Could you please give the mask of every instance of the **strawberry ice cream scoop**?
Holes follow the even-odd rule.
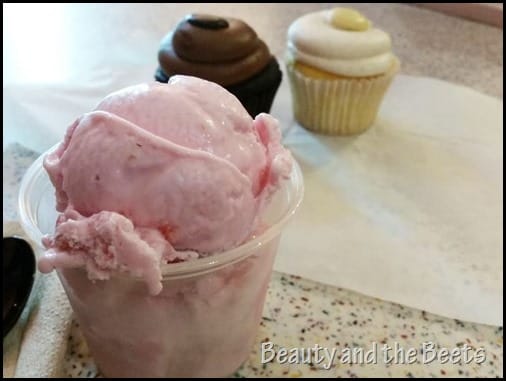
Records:
[[[292,160],[290,153],[281,146],[277,121],[268,114],[260,114],[253,120],[235,97],[216,84],[192,77],[174,76],[168,84],[154,83],[129,87],[106,97],[95,110],[78,118],[69,128],[63,142],[45,158],[44,165],[56,189],[57,209],[61,214],[54,235],[43,240],[48,250],[39,262],[39,269],[44,272],[63,267],[85,267],[92,279],[106,279],[114,272],[124,272],[144,278],[153,294],[161,291],[161,264],[182,261],[221,252],[239,245],[248,239],[258,225],[264,207],[283,179],[290,175]]]

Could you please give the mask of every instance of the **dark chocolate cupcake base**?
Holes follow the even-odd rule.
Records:
[[[276,59],[272,58],[264,69],[250,78],[237,84],[231,85],[225,87],[228,91],[237,97],[251,116],[254,117],[260,113],[270,111],[274,98],[282,79],[282,73]],[[167,75],[158,67],[155,74],[155,80],[166,83],[171,77]]]

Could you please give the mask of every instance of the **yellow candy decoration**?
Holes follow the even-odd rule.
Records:
[[[364,31],[370,28],[371,24],[370,21],[359,12],[353,9],[347,8],[335,8],[332,12],[331,19],[331,23],[334,27],[347,30],[354,31]]]

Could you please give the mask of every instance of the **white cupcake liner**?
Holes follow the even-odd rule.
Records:
[[[335,135],[346,135],[357,134],[366,130],[373,124],[384,95],[399,68],[399,61],[395,60],[394,64],[388,72],[382,75],[371,78],[316,79],[306,76],[293,68],[293,64],[287,64],[287,70],[291,87],[294,116],[301,125],[308,129],[319,133]]]

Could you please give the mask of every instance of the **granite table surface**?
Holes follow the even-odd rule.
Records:
[[[325,377],[402,376],[409,377],[430,376],[445,377],[466,376],[503,377],[503,327],[487,326],[445,318],[421,311],[281,273],[273,273],[257,341],[250,357],[234,376]],[[395,4],[380,5],[358,4],[354,6],[391,34],[395,51],[403,63],[402,71],[407,74],[429,76],[468,86],[487,94],[503,98],[503,30],[407,5]],[[98,64],[102,52],[124,40],[131,44],[139,44],[140,53],[153,56],[158,44],[150,44],[135,36],[123,36],[121,27],[126,24],[133,30],[147,22],[162,35],[185,14],[191,12],[217,13],[242,18],[252,25],[278,58],[283,56],[288,25],[300,14],[332,6],[331,4],[162,4],[118,6],[96,5],[61,6],[66,18],[66,37],[72,44],[65,46],[66,64],[72,68],[72,75],[77,75]],[[4,150],[4,218],[15,218],[14,206],[17,185],[26,168],[38,155],[18,145],[13,145]],[[262,343],[273,343],[275,349],[313,348],[317,345],[335,350],[337,354],[329,368],[308,358],[305,364],[281,364],[276,360],[260,365]],[[98,375],[78,326],[74,322],[69,339],[69,344],[64,369],[69,376],[94,377]],[[439,354],[443,348],[474,353],[482,347],[486,358],[479,364],[475,361],[466,362],[462,355],[457,364],[435,360],[424,365],[424,352],[431,351],[431,344]],[[13,46],[4,45],[4,89],[12,83],[27,82],[36,75],[11,57],[5,58]],[[384,357],[385,346],[404,351],[413,348],[418,352],[412,364],[399,364]],[[355,353],[376,350],[376,363],[369,364],[345,357],[355,349]],[[61,54],[48,40],[46,51]],[[96,28],[87,28],[90,18],[98,20]]]

